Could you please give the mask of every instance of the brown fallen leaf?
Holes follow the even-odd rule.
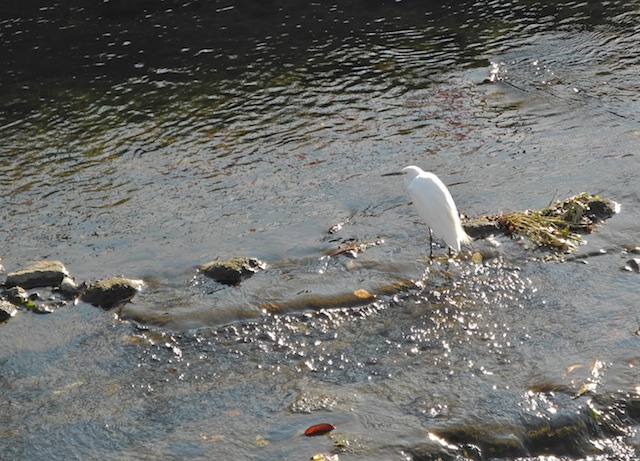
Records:
[[[305,436],[310,436],[323,435],[333,430],[335,428],[331,424],[324,423],[320,424],[314,425],[306,429],[304,433]]]

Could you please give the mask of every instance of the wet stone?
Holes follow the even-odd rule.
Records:
[[[213,261],[198,267],[206,276],[224,284],[237,284],[261,270],[266,269],[266,264],[255,258],[234,258],[222,261]]]
[[[17,312],[17,308],[13,304],[6,300],[0,300],[0,322],[4,322],[14,316]]]
[[[626,267],[629,270],[637,272],[640,272],[640,258],[633,258],[628,261]]]
[[[7,297],[10,302],[14,304],[21,305],[26,304],[29,300],[29,296],[26,290],[19,286],[14,286],[3,291],[3,294]]]
[[[28,289],[38,287],[58,286],[62,281],[64,277],[68,275],[68,272],[62,263],[58,261],[43,260],[36,262],[16,271],[8,273],[5,283],[6,287],[10,287],[19,286]]]
[[[65,276],[60,284],[59,289],[60,293],[64,296],[68,298],[74,298],[79,294],[80,288],[75,279],[71,277]]]
[[[141,280],[135,280],[122,277],[112,277],[92,283],[87,281],[81,286],[82,294],[81,299],[86,302],[99,307],[110,308],[124,303],[131,300],[137,292],[141,290],[143,283]]]
[[[38,303],[33,306],[30,310],[34,313],[39,314],[49,314],[54,312],[56,307],[51,304],[45,303]]]
[[[466,233],[474,239],[483,238],[499,233],[500,231],[498,224],[494,221],[490,220],[486,218],[476,218],[474,219],[470,219],[462,222],[463,227]]]

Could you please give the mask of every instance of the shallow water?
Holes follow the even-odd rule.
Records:
[[[316,453],[338,453],[341,459],[427,459],[434,453],[497,459],[638,459],[638,364],[640,360],[636,301],[640,295],[637,274],[621,270],[638,240],[639,57],[640,17],[638,2],[573,3],[496,2],[427,8],[416,1],[272,6],[189,2],[72,4],[43,3],[4,10],[0,27],[6,71],[0,79],[0,164],[2,168],[2,263],[9,272],[34,259],[60,259],[79,280],[119,275],[143,278],[148,286],[121,311],[105,311],[80,303],[44,316],[22,311],[1,328],[0,364],[3,393],[0,452],[8,459],[308,459]],[[466,261],[428,264],[426,230],[406,200],[400,179],[379,177],[411,163],[437,173],[448,185],[462,213],[472,216],[543,206],[584,190],[620,202],[623,211],[587,237],[579,255],[606,248],[606,254],[576,262],[545,262],[532,258],[546,253],[505,237],[474,243],[474,248],[498,253],[479,266]],[[281,302],[375,289],[409,279],[417,286],[357,307],[303,309],[271,315],[256,306],[263,301]],[[212,259],[247,255],[265,260],[270,268],[235,287],[223,287],[197,274],[196,266]],[[354,259],[326,254],[349,240],[381,242]],[[336,427],[331,437],[302,437],[305,428],[326,421]]]

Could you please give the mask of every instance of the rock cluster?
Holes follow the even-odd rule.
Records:
[[[121,277],[113,277],[93,282],[84,282],[79,285],[60,261],[42,260],[7,274],[6,280],[0,284],[0,322],[10,319],[23,307],[37,313],[48,313],[61,306],[78,300],[107,309],[122,305],[131,300],[144,285],[142,281]],[[617,213],[621,207],[615,202],[594,195],[583,193],[554,204],[546,209],[506,213],[464,221],[465,231],[474,238],[481,238],[498,233],[526,235],[541,247],[553,250],[571,251],[576,246],[568,244],[580,239],[578,234],[592,232],[597,224]],[[369,303],[379,294],[392,294],[409,289],[414,286],[413,281],[397,280],[391,283],[377,287],[373,294],[355,287],[353,291],[325,296],[299,296],[291,300],[263,302],[257,306],[261,309],[270,313],[337,307],[354,306]],[[225,285],[236,285],[266,268],[266,264],[258,259],[247,257],[211,261],[198,267],[203,275]],[[366,249],[385,243],[381,238],[369,243],[348,239],[327,254],[331,257],[346,255],[354,258]],[[629,260],[625,269],[640,272],[640,257]],[[485,256],[477,252],[471,258],[472,263],[479,264]],[[339,231],[345,223],[341,223],[328,230],[332,234]]]
[[[108,309],[122,304],[132,299],[135,294],[142,289],[143,281],[117,277],[108,278],[95,282],[84,282],[79,286],[61,261],[49,260],[41,260],[7,274],[6,280],[2,284],[3,288],[0,294],[0,322],[5,321],[14,316],[21,309],[28,309],[38,313],[49,313],[59,307],[78,300]]]
[[[0,322],[10,319],[21,309],[27,309],[37,313],[49,313],[62,306],[80,301],[107,309],[122,305],[132,299],[144,286],[144,281],[122,277],[111,277],[96,281],[88,281],[78,284],[61,261],[41,260],[7,274],[5,281],[1,284],[0,299]],[[255,258],[232,258],[227,260],[215,260],[198,267],[204,275],[222,284],[235,285],[266,267],[265,263]]]

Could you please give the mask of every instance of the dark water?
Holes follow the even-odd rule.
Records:
[[[0,72],[1,258],[7,272],[42,258],[60,259],[79,280],[121,275],[145,279],[146,287],[122,312],[105,311],[80,303],[43,316],[23,311],[0,328],[0,451],[2,459],[308,459],[316,453],[337,454],[341,460],[463,459],[638,459],[640,284],[637,274],[621,270],[640,238],[638,141],[640,136],[640,4],[636,2],[491,2],[424,7],[423,2],[161,2],[7,2],[0,7]],[[410,163],[437,173],[449,186],[462,213],[473,216],[542,206],[585,190],[618,201],[623,211],[587,237],[579,255],[605,249],[606,254],[576,262],[542,262],[543,252],[504,238],[475,243],[476,249],[492,248],[498,255],[478,266],[466,261],[430,265],[425,259],[428,240],[397,179],[379,177]],[[415,280],[416,288],[361,306],[267,314],[257,304],[375,289],[402,279]],[[248,255],[266,260],[270,269],[236,287],[223,287],[196,274],[195,266],[213,259]],[[347,240],[384,241],[354,259],[326,257],[326,252]],[[326,421],[336,427],[331,438],[301,436],[308,426]],[[333,235],[327,229],[340,222],[344,227]]]

